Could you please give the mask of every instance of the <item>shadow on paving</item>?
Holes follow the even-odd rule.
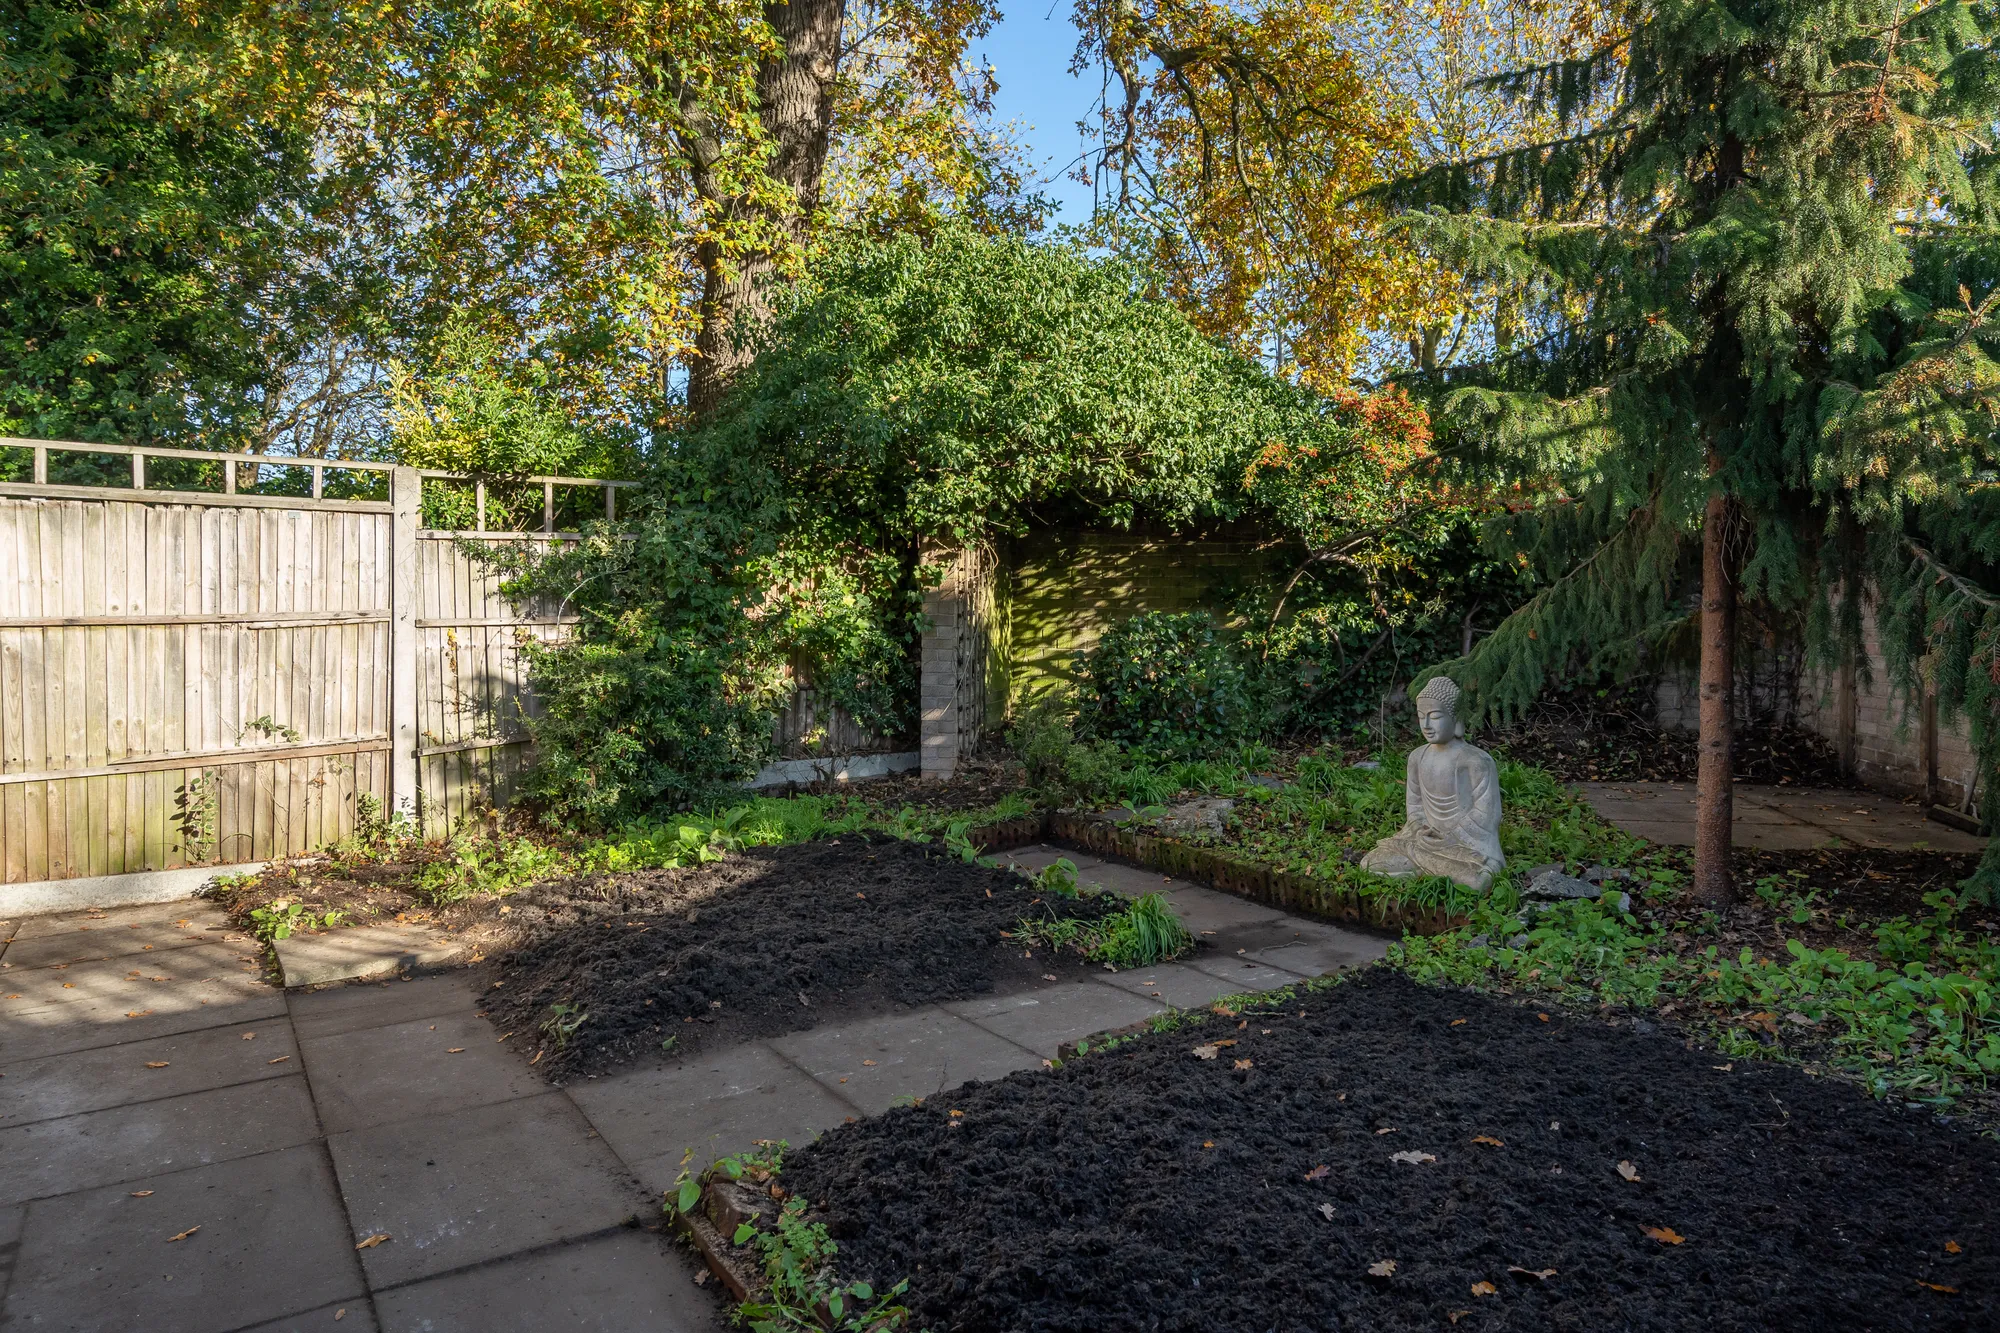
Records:
[[[1722,1061],[1661,1036],[1556,1015],[1379,971],[1284,1007],[1216,1017],[1070,1062],[1054,1075],[1005,1079],[839,1129],[789,1158],[785,1183],[813,1204],[842,1246],[843,1276],[883,1284],[908,1276],[917,1325],[990,1330],[1164,1330],[1641,1329],[1991,1329],[2000,1305],[2000,1222],[1990,1206],[2000,1147],[1919,1111],[1871,1102],[1851,1086],[1775,1065]]]

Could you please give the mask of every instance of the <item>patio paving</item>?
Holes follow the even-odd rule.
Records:
[[[1823,789],[1739,783],[1734,786],[1734,845],[1767,850],[1799,850],[1844,845],[1862,847],[1977,853],[1984,850],[1988,840],[1927,819],[1919,802],[1853,789]],[[1588,783],[1575,784],[1596,811],[1615,826],[1659,844],[1691,846],[1694,840],[1694,783]]]
[[[1270,988],[1382,956],[1386,940],[1296,918],[1159,875],[1047,848],[1020,850],[1024,865],[1071,855],[1084,880],[1129,894],[1157,887],[1209,947],[1190,961],[846,1021],[555,1089],[537,1079],[486,1022],[468,972],[284,992],[265,981],[256,949],[207,904],[184,902],[0,923],[0,1023],[0,1328],[177,1333],[316,1329],[404,1331],[707,1330],[725,1328],[726,1307],[660,1227],[660,1197],[681,1171],[766,1138],[799,1143],[834,1125],[974,1080],[1040,1067],[1064,1043],[1229,993]]]

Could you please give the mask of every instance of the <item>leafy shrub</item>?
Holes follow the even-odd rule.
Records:
[[[1169,757],[1199,757],[1236,744],[1263,729],[1262,713],[1250,672],[1235,645],[1223,636],[1210,616],[1201,612],[1142,614],[1107,632],[1094,649],[1079,656],[1074,670],[1083,700],[1080,726],[1089,735],[1147,749]]]
[[[1032,698],[1019,708],[1007,738],[1026,769],[1029,786],[1037,799],[1046,805],[1099,804],[1113,800],[1123,791],[1126,761],[1114,741],[1079,742],[1073,720],[1074,696],[1067,691],[1049,691]]]

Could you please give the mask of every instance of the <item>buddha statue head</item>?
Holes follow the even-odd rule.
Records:
[[[1417,695],[1415,702],[1420,730],[1428,742],[1440,746],[1465,735],[1465,726],[1458,716],[1458,705],[1462,691],[1450,678],[1441,675],[1432,678]]]

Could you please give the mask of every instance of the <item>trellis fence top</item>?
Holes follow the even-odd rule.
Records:
[[[481,476],[448,470],[415,468],[383,462],[197,450],[145,445],[121,445],[0,437],[0,450],[18,449],[32,453],[32,482],[0,482],[0,494],[62,498],[331,508],[364,512],[392,512],[396,473],[424,481],[471,483],[474,491],[475,532],[498,539],[513,536],[573,536],[556,530],[557,487],[594,487],[602,489],[605,519],[617,518],[617,491],[640,484],[634,481],[537,475],[518,479],[517,485],[542,489],[542,523],[538,534],[488,530],[488,480]],[[50,454],[114,455],[129,459],[130,485],[49,482]],[[148,459],[174,459],[221,465],[222,491],[149,483]],[[242,491],[240,472],[250,468],[250,485],[258,485],[258,470],[265,468],[306,469],[310,471],[310,496]],[[381,499],[326,496],[326,473],[380,473],[390,494]]]

